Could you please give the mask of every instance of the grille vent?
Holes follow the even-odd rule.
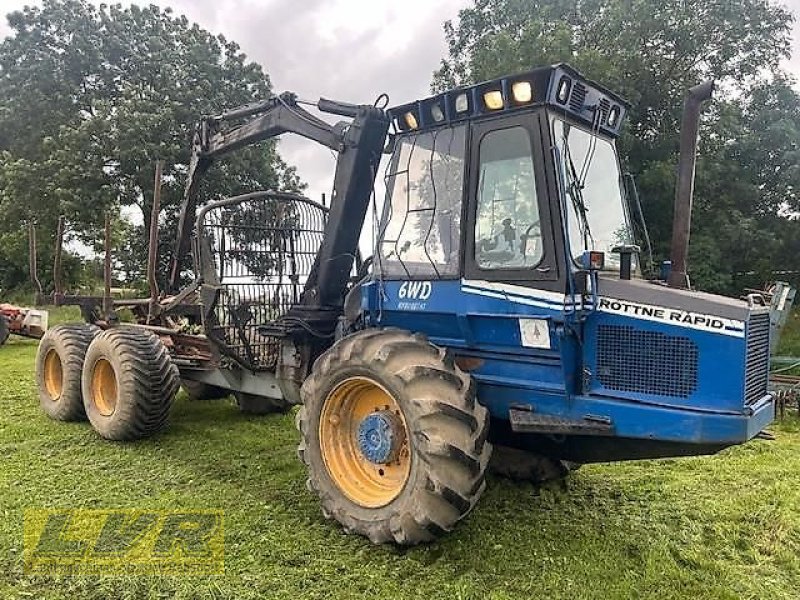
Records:
[[[604,387],[613,390],[686,398],[697,389],[698,349],[694,342],[685,337],[671,336],[656,332],[642,330],[627,326],[601,325],[598,330],[597,363],[597,376]]]
[[[609,101],[605,98],[602,98],[599,103],[600,119],[600,123],[605,124],[607,121],[611,106]]]
[[[574,82],[570,97],[569,104],[571,109],[579,113],[583,110],[585,99],[587,94],[587,90],[585,86],[578,82]]]
[[[745,404],[751,404],[759,400],[767,391],[769,364],[769,341],[770,319],[768,313],[753,315],[749,321],[747,331],[747,350],[745,384]]]

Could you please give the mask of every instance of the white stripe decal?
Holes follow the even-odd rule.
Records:
[[[745,334],[745,322],[701,313],[695,313],[674,308],[643,304],[614,298],[600,297],[597,310],[605,313],[621,315],[647,321],[663,323],[678,327],[710,332],[737,338],[743,338]],[[513,285],[476,280],[462,280],[461,292],[504,300],[525,305],[554,310],[562,310],[573,307],[573,303],[564,296],[554,292]]]
[[[461,279],[462,286],[467,286],[476,289],[480,289],[492,291],[518,296],[536,299],[542,302],[555,304],[559,306],[563,306],[565,299],[565,295],[561,293],[510,284],[486,281],[484,280],[471,280]]]
[[[553,310],[563,309],[563,305],[554,305],[528,298],[513,297],[506,293],[492,291],[462,286],[461,291],[465,293],[474,294],[497,299],[509,301],[520,304]]]

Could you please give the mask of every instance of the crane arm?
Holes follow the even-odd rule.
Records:
[[[233,151],[285,133],[293,133],[311,140],[342,154],[353,141],[346,133],[356,122],[349,124],[342,122],[332,126],[299,106],[296,95],[286,92],[262,101],[233,109],[216,116],[204,117],[196,125],[192,146],[189,168],[179,219],[177,235],[170,270],[169,291],[174,292],[179,288],[181,265],[188,250],[197,206],[197,196],[201,180],[216,158]],[[320,99],[317,104],[318,109],[334,114],[352,117],[357,121],[360,114],[378,109]],[[226,122],[247,118],[254,117],[244,123],[223,131],[221,125]]]

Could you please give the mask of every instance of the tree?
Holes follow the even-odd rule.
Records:
[[[14,35],[0,43],[0,234],[20,238],[19,222],[35,219],[45,231],[54,232],[58,213],[66,214],[71,234],[91,245],[100,239],[104,212],[126,206],[139,208],[144,226],[136,228],[137,237],[126,244],[143,268],[152,202],[154,160],[165,160],[161,223],[173,228],[186,174],[194,123],[201,116],[266,97],[270,91],[270,81],[257,64],[248,61],[238,45],[173,15],[170,9],[93,5],[86,0],[45,0],[40,8],[27,7],[7,16]],[[201,200],[265,188],[300,189],[295,171],[281,160],[272,141],[241,151],[213,168],[201,193]],[[0,255],[0,268],[7,273],[19,257]],[[164,251],[175,233],[162,230]],[[19,283],[18,277],[6,275],[5,285]],[[52,238],[39,244],[44,249],[52,246]]]
[[[789,55],[792,17],[787,9],[764,0],[685,0],[677,3],[666,0],[476,0],[474,6],[460,11],[457,21],[444,25],[449,51],[432,82],[437,90],[526,70],[538,65],[565,61],[624,96],[633,104],[620,144],[624,167],[637,177],[657,258],[668,259],[681,110],[686,88],[710,77],[720,82],[713,106],[704,118],[698,166],[690,266],[694,282],[707,290],[736,292],[746,281],[736,274],[756,272],[769,279],[767,265],[778,265],[798,231],[798,222],[789,216],[800,209],[797,192],[800,181],[798,170],[798,95],[778,69],[780,61]],[[784,264],[797,268],[797,260]]]

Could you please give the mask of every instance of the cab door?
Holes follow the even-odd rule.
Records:
[[[546,175],[543,139],[548,139],[542,128],[540,113],[493,119],[474,124],[471,131],[469,184],[464,221],[465,280],[513,283],[520,286],[558,292],[565,291],[557,233],[561,229],[557,202],[550,201],[557,195],[551,192],[552,183]]]
[[[564,335],[564,319],[571,300],[566,294],[566,270],[563,259],[563,239],[558,198],[543,140],[548,140],[541,112],[488,120],[473,124],[470,140],[470,161],[464,227],[464,277],[461,283],[462,298],[460,321],[465,344],[459,354],[479,361],[479,367],[471,373],[478,383],[479,397],[492,399],[490,410],[498,418],[507,418],[511,406],[547,407],[549,411],[565,410],[565,401],[573,387],[564,365],[572,369],[574,349]]]

